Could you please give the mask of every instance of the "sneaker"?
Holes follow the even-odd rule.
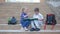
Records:
[[[35,31],[35,28],[31,28],[30,31]]]
[[[25,27],[24,30],[27,31],[29,30]]]
[[[36,28],[35,31],[40,31],[40,29],[38,28]]]

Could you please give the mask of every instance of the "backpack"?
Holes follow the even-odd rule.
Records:
[[[53,14],[47,14],[46,19],[46,24],[49,25],[55,25],[56,23],[55,15]]]
[[[16,24],[17,22],[16,18],[14,17],[8,19],[8,24]]]

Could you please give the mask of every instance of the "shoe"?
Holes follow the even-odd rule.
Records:
[[[36,28],[35,31],[40,31],[40,29],[38,28]]]
[[[29,30],[25,27],[24,30],[27,31]]]
[[[35,31],[35,28],[31,28],[30,31]]]

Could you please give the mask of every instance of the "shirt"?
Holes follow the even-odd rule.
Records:
[[[35,13],[33,16],[33,18],[43,19],[43,15],[39,13],[39,14],[36,15]]]
[[[36,14],[33,15],[33,18],[37,18],[40,19],[40,20],[34,20],[34,22],[40,24],[42,26],[43,25],[43,22],[42,19],[44,19],[42,14],[39,13],[39,14],[36,15]],[[40,21],[41,20],[41,21]]]

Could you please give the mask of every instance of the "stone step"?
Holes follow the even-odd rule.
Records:
[[[44,17],[45,20],[46,18],[46,14],[49,13],[53,13],[49,6],[45,3],[42,3],[40,4],[41,3],[35,4],[36,3],[32,4],[28,3],[30,4],[25,3],[27,4],[21,3],[2,3],[4,4],[0,5],[1,9],[0,7],[0,19],[6,19],[5,21],[4,20],[0,20],[2,21],[0,23],[3,24],[1,23],[6,24],[4,22],[6,22],[7,24],[7,21],[8,17],[15,16],[17,19],[18,21],[20,19],[21,9],[22,7],[27,6],[29,7],[31,11],[28,13],[31,13],[31,15],[30,15],[31,17],[34,12],[33,11],[35,7],[38,7],[39,7],[40,11],[40,13],[42,13]],[[56,22],[59,24],[60,24],[60,22]],[[38,5],[39,6],[37,6],[37,5]]]
[[[27,31],[15,30],[0,30],[0,34],[60,34],[60,30],[44,30],[36,31],[30,32],[32,31]]]
[[[0,24],[0,30],[20,30],[21,29],[21,25],[18,24],[14,25],[2,24]],[[56,24],[58,25],[54,25],[56,26],[52,29],[55,30],[60,30],[60,26],[59,28],[60,25]],[[52,26],[51,25],[47,25],[46,28],[46,30],[51,30],[52,28]],[[41,30],[44,30],[44,26],[45,25],[41,26]],[[29,30],[31,27],[30,25]]]
[[[1,23],[0,28],[0,30],[18,30],[16,29],[20,30],[21,26],[17,24],[18,25],[10,25],[6,24],[2,25]]]

